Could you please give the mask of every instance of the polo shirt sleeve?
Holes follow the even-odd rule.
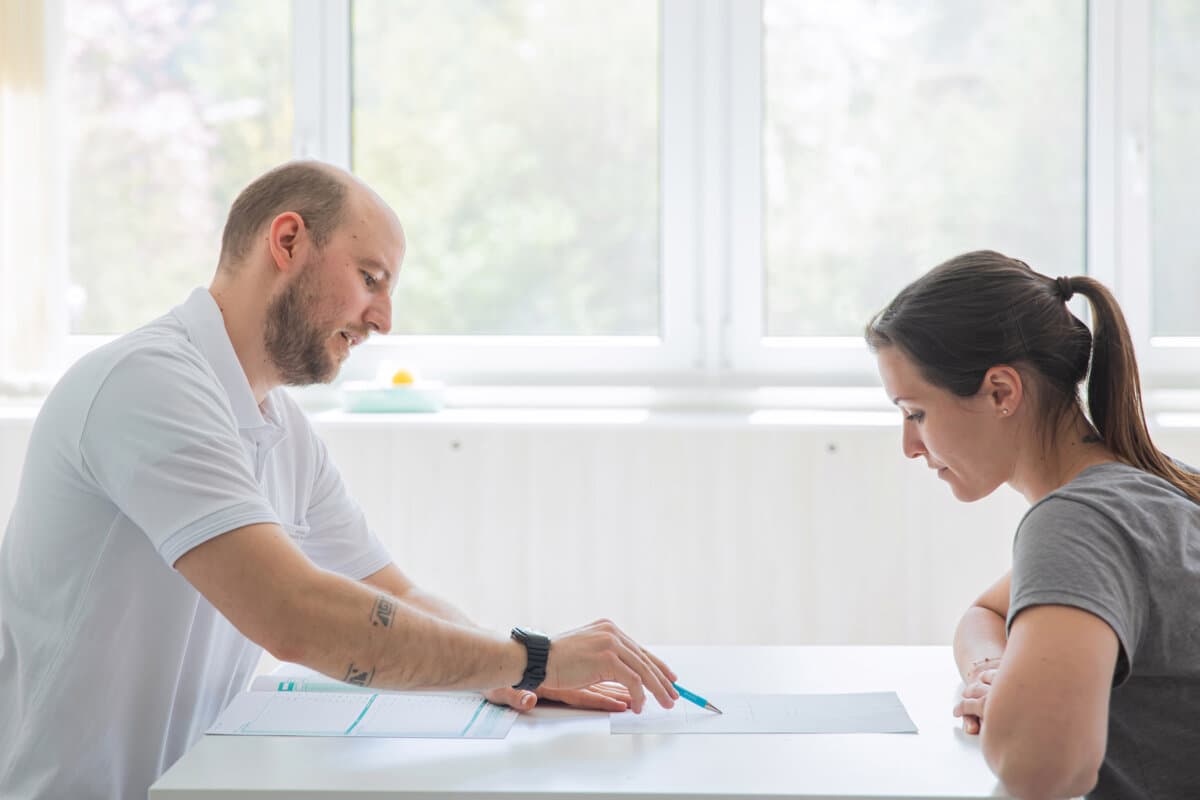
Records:
[[[350,495],[324,443],[309,427],[306,431],[314,452],[316,467],[310,502],[307,512],[307,522],[310,532],[300,544],[301,548],[314,563],[323,568],[357,580],[367,577],[391,563],[393,558],[369,527],[363,509]]]
[[[144,348],[122,358],[109,372],[94,397],[79,436],[80,471],[146,534],[163,560],[171,567],[187,551],[218,535],[249,524],[280,521],[259,487],[226,397],[199,355]]]
[[[1121,685],[1133,671],[1138,643],[1145,626],[1149,602],[1141,567],[1142,561],[1132,539],[1115,520],[1095,507],[1069,498],[1051,497],[1031,509],[1019,528],[1014,544],[1011,599],[1007,623],[1009,631],[1017,614],[1027,608],[1038,605],[1064,605],[1081,609],[1101,618],[1111,627],[1119,640],[1120,648],[1113,686]]]

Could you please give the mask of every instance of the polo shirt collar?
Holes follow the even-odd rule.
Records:
[[[186,301],[174,310],[186,329],[190,340],[201,352],[217,376],[225,391],[240,429],[258,428],[273,424],[265,418],[256,401],[241,364],[236,355],[224,324],[224,320],[216,301],[206,288],[196,288]]]

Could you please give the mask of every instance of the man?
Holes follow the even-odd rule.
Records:
[[[380,198],[350,175],[317,162],[293,162],[267,173],[244,190],[230,210],[215,279],[168,315],[95,351],[71,368],[48,397],[32,432],[18,496],[0,552],[0,792],[3,798],[136,798],[201,735],[249,677],[264,648],[275,656],[357,684],[385,689],[480,689],[492,700],[526,711],[539,696],[599,709],[641,711],[647,690],[665,707],[674,704],[673,672],[607,620],[546,639],[515,630],[512,637],[479,629],[454,608],[416,588],[400,571],[371,532],[305,417],[280,386],[331,381],[352,347],[390,327],[390,295],[405,248],[402,226]]]

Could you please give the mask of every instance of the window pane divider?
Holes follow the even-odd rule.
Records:
[[[295,158],[314,158],[346,169],[350,169],[351,139],[351,0],[292,0],[292,65],[294,109],[293,154]]]
[[[1150,3],[1146,0],[1120,0],[1115,4],[1117,17],[1115,94],[1117,102],[1114,124],[1117,195],[1116,207],[1117,221],[1116,273],[1112,284],[1125,315],[1136,346],[1142,355],[1148,352],[1152,321],[1151,281],[1152,257],[1151,253],[1150,132],[1151,55],[1150,50]]]

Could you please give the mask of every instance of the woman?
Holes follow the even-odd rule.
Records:
[[[1144,420],[1135,357],[1125,321],[1111,293],[1088,277],[1049,278],[1000,253],[980,251],[953,258],[909,285],[869,323],[866,334],[888,394],[904,414],[902,448],[909,458],[923,458],[961,501],[975,501],[1007,482],[1032,505],[1016,529],[1012,570],[982,595],[960,621],[953,649],[965,686],[955,711],[968,733],[981,733],[984,757],[1009,790],[1020,797],[1170,798],[1200,797],[1200,476],[1172,461],[1152,445]],[[1066,307],[1074,293],[1091,303],[1095,335]],[[1078,392],[1087,377],[1086,413]]]

